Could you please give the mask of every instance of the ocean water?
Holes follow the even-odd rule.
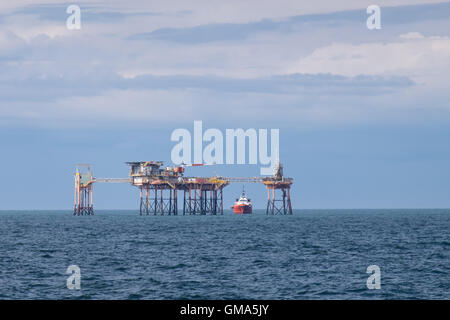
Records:
[[[73,216],[70,211],[0,211],[0,299],[450,299],[450,210],[295,210],[293,216],[266,216],[263,211],[241,216],[227,212],[222,216],[141,216],[135,211],[97,211],[94,216]],[[369,275],[365,272],[369,265],[379,265],[381,272],[381,290],[369,290],[365,284]],[[81,272],[81,290],[69,290],[66,285],[68,265],[79,265]]]

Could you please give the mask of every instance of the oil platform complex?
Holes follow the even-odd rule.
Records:
[[[140,215],[175,215],[179,214],[178,202],[179,192],[182,199],[182,215],[204,215],[209,214],[214,215],[223,214],[223,188],[232,183],[263,183],[267,190],[267,199],[266,214],[273,214],[292,215],[292,209],[290,195],[290,188],[293,183],[293,179],[283,177],[283,166],[279,162],[274,169],[273,176],[263,177],[188,177],[184,176],[185,168],[192,166],[200,166],[204,164],[197,164],[183,165],[163,168],[163,161],[148,161],[146,162],[127,162],[130,168],[129,178],[95,178],[88,164],[80,164],[76,166],[75,181],[75,198],[74,215],[94,215],[93,196],[93,187],[95,183],[129,183],[138,188],[140,196]]]

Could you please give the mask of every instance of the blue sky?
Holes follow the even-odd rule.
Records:
[[[125,177],[128,172],[123,161],[146,160],[163,160],[170,165],[171,132],[179,127],[193,130],[193,120],[202,120],[205,128],[280,128],[280,155],[287,175],[295,179],[293,190],[295,208],[379,208],[450,207],[449,139],[450,135],[450,2],[409,0],[380,1],[382,30],[367,30],[366,25],[368,3],[361,1],[317,1],[310,3],[295,1],[198,1],[189,3],[185,1],[80,1],[82,30],[66,30],[67,3],[62,1],[19,1],[0,4],[0,116],[1,176],[5,182],[0,187],[0,209],[63,209],[72,207],[74,165],[79,162],[92,164],[97,177]],[[127,185],[97,185],[95,193],[96,208],[137,208],[137,190]],[[260,166],[234,165],[190,170],[191,174],[218,174],[230,176],[256,176]],[[264,207],[265,192],[263,186],[247,186],[256,207]],[[241,185],[227,187],[225,195],[228,204],[238,195]]]

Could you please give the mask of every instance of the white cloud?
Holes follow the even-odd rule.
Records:
[[[164,20],[154,16],[154,20],[159,20],[160,28],[165,19],[172,26],[192,26],[210,23],[242,23],[261,20],[265,18],[278,19],[295,15],[326,13],[356,9],[365,10],[370,3],[359,0],[348,0],[344,1],[326,0],[305,1],[279,0],[275,2],[271,0],[248,0],[244,1],[236,0],[229,1],[217,0],[198,0],[194,1],[178,0],[161,1],[137,0],[105,0],[95,2],[95,7],[122,12],[131,12],[148,11],[165,14]],[[42,4],[49,4],[70,5],[66,0],[16,0],[14,1],[0,1],[0,11],[5,12],[11,12],[16,9],[26,6]],[[377,0],[376,4],[380,6],[395,6],[406,5],[439,3],[443,0]],[[94,4],[91,0],[78,0],[74,2],[82,7]],[[190,13],[186,15],[175,14],[183,12]],[[147,19],[148,23],[153,24],[152,19]],[[172,17],[168,19],[167,15]]]
[[[440,96],[431,107],[445,111],[443,86],[447,86],[450,60],[450,39],[443,37],[427,37],[418,32],[406,32],[403,24],[388,35],[379,33],[376,42],[366,43],[364,25],[327,26],[305,30],[301,27],[267,32],[263,29],[240,41],[221,41],[196,44],[191,43],[183,44],[157,40],[131,41],[126,36],[168,26],[175,28],[213,22],[237,22],[346,9],[336,2],[320,1],[311,3],[296,1],[275,5],[266,1],[238,3],[220,2],[220,9],[213,10],[213,4],[200,2],[190,5],[191,12],[179,16],[175,13],[189,9],[186,1],[167,3],[163,2],[146,4],[136,1],[126,6],[116,2],[104,6],[117,10],[142,10],[162,13],[155,16],[130,16],[122,20],[101,22],[91,21],[85,24],[80,32],[66,31],[64,11],[59,22],[54,20],[43,23],[34,15],[20,15],[18,20],[12,16],[5,19],[8,27],[0,31],[0,58],[7,53],[6,58],[0,62],[0,118],[14,118],[26,121],[57,122],[62,126],[121,122],[147,124],[159,124],[199,117],[232,121],[240,111],[246,110],[255,121],[279,121],[295,123],[338,123],[393,119],[398,121],[405,110],[412,110],[432,97]],[[296,90],[273,90],[274,83],[263,83],[261,90],[227,90],[227,84],[240,89],[242,82],[220,84],[214,89],[211,84],[196,87],[182,86],[162,87],[150,82],[135,81],[136,86],[124,84],[117,74],[132,78],[138,75],[196,76],[264,80],[284,73],[329,73],[346,76],[367,75],[409,76],[420,85],[433,83],[434,87],[409,88],[394,84],[367,85],[362,80],[359,87],[344,77],[335,89],[320,77],[311,77],[314,87],[308,81],[295,84]],[[361,6],[360,1],[353,1],[349,7]],[[432,24],[432,30],[440,30]],[[392,5],[396,1],[385,1]],[[424,32],[421,28],[410,28]]]
[[[383,43],[379,42],[375,43],[352,44],[348,43],[336,43],[316,49],[313,53],[301,59],[293,65],[286,68],[285,73],[307,73],[312,74],[327,73],[346,76],[367,75],[397,75],[408,76],[419,82],[432,83],[441,81],[443,78],[448,79],[448,73],[450,69],[450,37],[425,37],[419,33],[413,32],[399,36],[398,42]]]
[[[19,37],[17,37],[14,33],[10,32],[7,30],[0,30],[0,58],[16,57],[19,53],[21,49],[23,49],[25,45],[25,41]]]
[[[424,37],[421,33],[417,32],[408,32],[410,33],[403,34],[399,36],[400,38],[405,39],[423,39]]]

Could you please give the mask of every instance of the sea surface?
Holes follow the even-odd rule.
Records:
[[[450,299],[450,210],[295,210],[293,216],[266,216],[263,210],[250,215],[234,215],[228,211],[221,216],[139,216],[137,211],[97,210],[94,216],[73,216],[70,211],[0,211],[0,299]],[[69,276],[66,272],[69,265],[78,265],[81,272],[81,290],[68,290],[66,283]],[[368,265],[378,265],[381,271],[381,289],[368,289],[366,283],[370,274],[366,273]]]

